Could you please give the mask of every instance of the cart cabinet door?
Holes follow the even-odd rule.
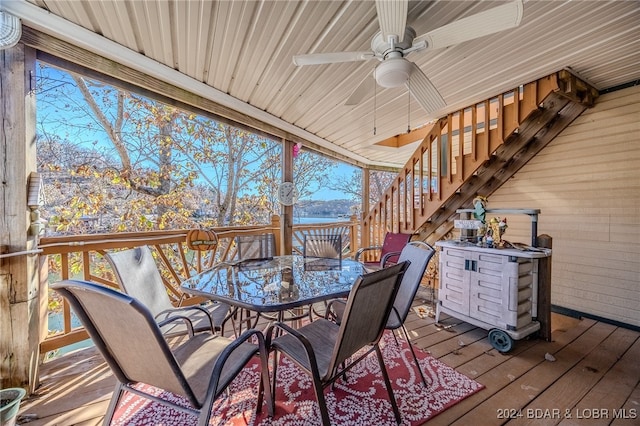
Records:
[[[472,260],[473,269],[469,271],[470,277],[470,316],[495,326],[504,328],[506,325],[504,318],[504,311],[508,309],[509,294],[508,296],[509,284],[508,274],[505,274],[505,267],[507,258],[504,256],[471,252],[468,253]]]
[[[531,323],[535,315],[536,273],[537,259],[533,259],[465,249],[443,247],[440,256],[440,280],[439,297],[440,305],[454,315],[457,313],[483,322],[489,327],[495,327],[507,330],[517,330]]]
[[[477,263],[477,268],[471,272],[470,307],[470,316],[500,328],[510,330],[515,330],[531,322],[532,294],[532,278],[533,264],[532,259],[479,253],[470,253]]]
[[[442,306],[464,315],[469,315],[470,310],[469,307],[470,298],[469,285],[469,274],[465,267],[470,267],[469,258],[469,253],[464,250],[449,248],[443,248],[440,255],[439,267],[440,283],[438,298]]]

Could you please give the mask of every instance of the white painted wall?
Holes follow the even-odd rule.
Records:
[[[542,211],[539,221],[539,234],[549,234],[553,239],[552,304],[640,327],[640,85],[600,96],[594,108],[586,111],[511,179],[490,197],[488,208],[538,208]],[[530,227],[528,217],[508,216],[509,227],[504,237],[509,241],[530,242]]]

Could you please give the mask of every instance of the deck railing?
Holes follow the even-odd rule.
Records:
[[[41,274],[41,292],[47,300],[40,305],[47,306],[47,319],[52,312],[62,317],[62,330],[42,333],[46,336],[41,342],[40,349],[43,354],[89,338],[87,332],[80,326],[72,323],[71,309],[61,298],[49,292],[49,284],[62,279],[78,279],[92,281],[106,285],[117,287],[115,276],[104,256],[107,251],[131,248],[147,245],[152,248],[168,294],[173,303],[191,304],[203,302],[197,297],[185,298],[180,289],[180,283],[185,279],[220,262],[231,260],[236,256],[235,237],[239,235],[253,235],[273,232],[276,242],[276,251],[280,252],[280,220],[278,216],[274,216],[271,224],[258,226],[230,227],[213,228],[219,239],[216,251],[200,251],[190,250],[185,243],[188,230],[175,230],[144,232],[132,232],[112,234],[97,234],[49,237],[42,237],[39,247],[42,251]],[[344,257],[350,257],[358,248],[359,223],[355,217],[350,221],[317,224],[293,225],[293,253],[301,253],[304,235],[341,234],[344,242]],[[46,331],[48,328],[47,321],[44,321]]]

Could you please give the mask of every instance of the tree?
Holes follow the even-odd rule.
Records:
[[[279,208],[273,197],[279,179],[281,144],[277,141],[234,127],[95,81],[42,65],[38,81],[38,156],[41,170],[56,170],[55,177],[67,176],[64,197],[51,197],[45,209],[61,231],[72,232],[82,231],[82,217],[95,214],[101,218],[102,232],[190,227],[199,222],[212,226],[266,223]],[[309,195],[328,177],[334,161],[304,152],[295,160],[295,177],[303,197]]]
[[[299,198],[304,199],[309,197],[319,189],[325,186],[330,187],[330,175],[336,166],[336,162],[320,154],[310,151],[302,149],[293,162],[294,180],[297,189],[299,193]]]
[[[397,175],[396,173],[381,171],[376,171],[374,170],[370,172],[369,179],[370,184],[369,193],[369,203],[372,205],[381,199],[388,187],[390,186]],[[332,187],[332,189],[339,190],[350,195],[354,201],[359,202],[362,200],[362,185],[354,185],[354,182],[362,183],[362,169],[354,170],[351,176],[347,178],[342,178],[337,180]]]

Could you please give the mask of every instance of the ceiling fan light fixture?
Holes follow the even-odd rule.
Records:
[[[403,85],[408,81],[411,74],[412,63],[403,58],[392,58],[384,61],[378,65],[375,71],[375,77],[378,84],[383,87],[388,88],[398,87]]]
[[[19,42],[22,33],[21,28],[21,22],[19,18],[8,13],[0,11],[0,50],[11,48]]]

